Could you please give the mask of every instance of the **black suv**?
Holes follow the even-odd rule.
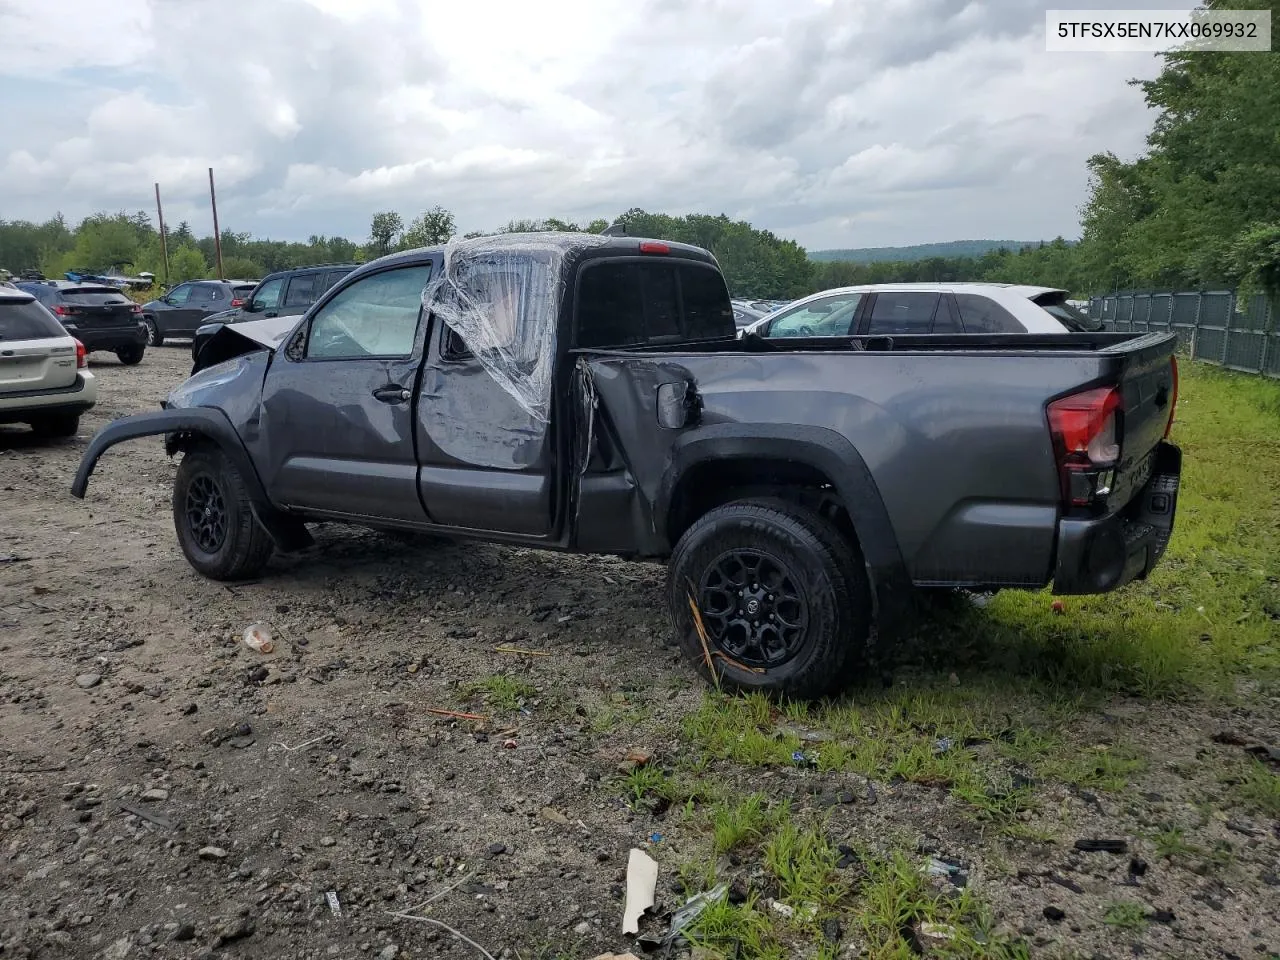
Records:
[[[19,281],[16,286],[34,297],[56,316],[68,333],[83,343],[87,352],[107,350],[115,353],[122,363],[133,366],[142,360],[148,334],[142,320],[142,308],[130,300],[117,288],[100,284],[50,280],[37,281]]]
[[[205,342],[224,325],[260,319],[303,314],[318,300],[321,295],[358,265],[352,263],[340,264],[325,264],[294,268],[270,274],[262,280],[237,308],[207,318],[195,332],[192,343],[192,358],[196,360]]]
[[[161,346],[167,338],[191,337],[208,316],[241,306],[254,286],[254,281],[238,280],[199,280],[178,284],[163,296],[141,306],[146,325],[148,345]]]

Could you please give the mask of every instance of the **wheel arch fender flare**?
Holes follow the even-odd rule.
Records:
[[[870,579],[879,622],[894,619],[903,612],[912,586],[889,515],[871,471],[852,442],[836,431],[824,427],[783,424],[730,423],[705,426],[683,433],[674,443],[654,502],[654,524],[657,531],[666,531],[674,498],[682,480],[697,465],[715,461],[738,460],[767,460],[801,463],[818,471],[830,480],[852,522]]]
[[[282,550],[296,550],[310,545],[311,539],[302,523],[284,514],[273,505],[244,444],[227,417],[221,410],[207,406],[164,410],[121,418],[100,429],[91,440],[81,460],[71,487],[71,495],[82,500],[85,496],[89,480],[99,460],[108,449],[122,442],[147,436],[166,436],[166,451],[171,455],[197,438],[213,443],[230,460],[245,483],[254,515]]]

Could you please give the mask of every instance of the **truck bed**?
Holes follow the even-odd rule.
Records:
[[[1060,522],[1069,517],[1047,417],[1048,403],[1094,385],[1118,385],[1123,396],[1124,445],[1111,497],[1090,510],[1109,514],[1121,511],[1150,474],[1150,458],[1167,425],[1165,384],[1176,337],[1170,334],[1079,333],[1066,335],[939,335],[771,340],[749,338],[620,351],[578,351],[590,369],[616,449],[644,498],[663,512],[665,473],[695,436],[819,435],[827,438],[845,458],[854,459],[881,501],[908,576],[916,585],[1043,586],[1054,577]],[[677,432],[659,426],[658,386],[684,382],[696,397],[698,425]]]

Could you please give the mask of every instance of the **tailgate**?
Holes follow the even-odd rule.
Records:
[[[1153,334],[1105,349],[1099,353],[1105,356],[1120,355],[1123,359],[1119,380],[1122,419],[1120,425],[1121,453],[1114,483],[1107,504],[1109,509],[1118,509],[1128,504],[1151,475],[1154,449],[1167,433],[1177,398],[1177,375],[1174,354],[1178,338],[1172,334]]]
[[[39,390],[55,389],[72,386],[76,378],[76,349],[70,338],[17,341],[0,341],[0,399],[6,394]]]
[[[130,325],[136,325],[138,318],[135,314],[133,303],[117,291],[101,288],[69,288],[62,291],[64,317],[86,328],[97,328]]]

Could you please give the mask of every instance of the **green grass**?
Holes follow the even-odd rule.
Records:
[[[909,939],[911,931],[923,924],[946,930],[951,935],[940,955],[1007,960],[1030,957],[1025,945],[1004,941],[990,933],[991,918],[967,888],[955,896],[943,895],[922,873],[918,864],[900,853],[884,859],[863,861],[869,873],[861,894],[858,912],[870,956],[905,960],[919,955]]]
[[[791,818],[784,818],[764,849],[764,866],[778,883],[780,900],[799,911],[812,907],[825,911],[836,907],[847,892],[836,872],[837,853],[818,827],[801,827]]]
[[[1179,827],[1174,827],[1155,834],[1153,838],[1157,856],[1166,859],[1172,859],[1176,857],[1189,857],[1202,855],[1204,851],[1198,846],[1186,841],[1185,830]]]
[[[1044,681],[1058,689],[1117,691],[1160,697],[1215,692],[1240,673],[1275,670],[1280,664],[1277,620],[1280,616],[1280,584],[1275,580],[1274,559],[1280,548],[1280,443],[1276,443],[1280,390],[1279,382],[1183,363],[1180,399],[1172,438],[1184,450],[1183,473],[1175,529],[1168,552],[1150,579],[1106,596],[1065,598],[1066,615],[1052,616],[1048,595],[1009,591],[999,594],[984,610],[958,609],[939,640],[950,641],[981,669],[997,669]]]
[[[1127,786],[1131,775],[1146,769],[1147,761],[1135,748],[1122,744],[1109,746],[1097,746],[1066,752],[1057,756],[1048,758],[1038,767],[1045,775],[1075,786],[1110,792],[1119,792]]]
[[[1141,904],[1125,901],[1111,903],[1105,912],[1104,921],[1107,925],[1124,930],[1140,932],[1146,929],[1148,922],[1145,908]]]
[[[1261,761],[1253,760],[1246,773],[1236,787],[1236,793],[1246,806],[1270,817],[1280,817],[1280,776],[1270,771]]]
[[[467,684],[462,689],[464,696],[470,699],[481,697],[485,703],[496,710],[508,712],[515,712],[528,700],[537,695],[536,687],[526,681],[512,677],[506,674],[495,674],[480,680]]]
[[[771,802],[763,793],[752,793],[736,802],[718,804],[710,813],[715,853],[721,854],[758,844],[774,827],[789,816],[789,806],[785,803]]]
[[[1124,744],[1102,747],[1073,745],[1054,732],[1079,713],[1079,701],[1044,691],[1013,697],[996,681],[979,681],[965,687],[909,687],[885,691],[856,690],[850,700],[816,705],[790,704],[781,709],[761,696],[734,697],[708,692],[698,710],[685,719],[683,735],[692,747],[688,761],[704,769],[718,761],[753,767],[794,767],[793,753],[802,752],[821,774],[856,773],[882,782],[897,779],[945,790],[968,805],[976,819],[1005,826],[1036,805],[1033,786],[1026,780],[1050,780],[1102,791],[1122,790],[1131,775],[1145,768],[1145,759]],[[802,742],[794,731],[797,724],[823,738],[820,742]]]

